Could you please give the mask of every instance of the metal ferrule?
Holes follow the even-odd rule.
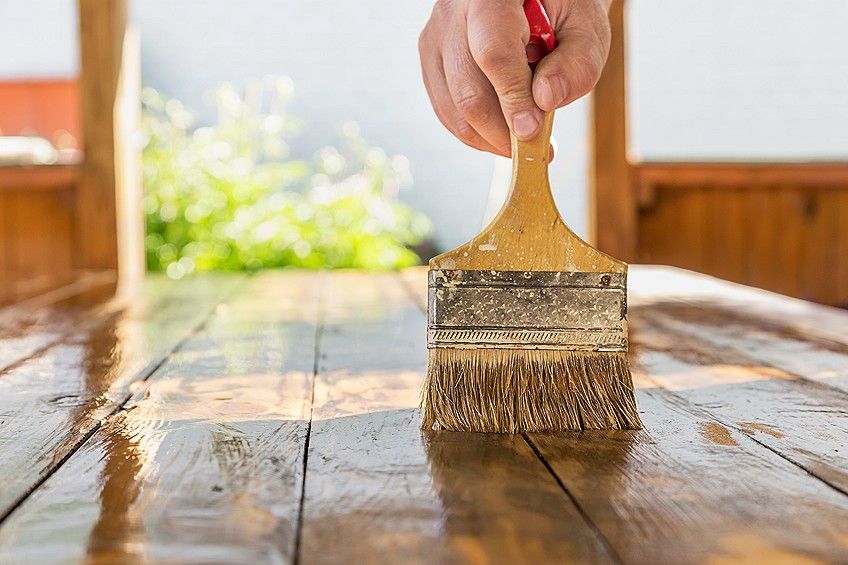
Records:
[[[563,349],[597,351],[627,351],[626,294],[626,273],[430,270],[428,278],[428,348]]]

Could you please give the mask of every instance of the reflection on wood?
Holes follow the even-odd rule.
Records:
[[[322,342],[307,470],[302,547],[303,562],[470,562],[611,561],[605,547],[525,443],[519,437],[464,434],[421,434],[417,406],[426,363],[424,314],[408,298],[397,277],[348,274],[332,278],[328,290],[326,325]]]
[[[302,476],[302,459],[311,390],[317,295],[313,280],[295,276],[269,276],[254,280],[244,292],[218,311],[205,330],[190,339],[146,382],[139,386],[129,404],[107,421],[74,457],[13,514],[0,534],[0,546],[19,529],[30,532],[22,542],[7,551],[6,559],[52,561],[64,556],[68,546],[74,547],[75,557],[97,562],[142,559],[190,561],[201,555],[209,562],[278,562],[292,558]]]
[[[842,525],[848,518],[848,498],[833,490],[741,434],[714,421],[712,416],[660,389],[641,388],[637,396],[645,431],[635,433],[587,432],[565,436],[533,435],[532,440],[586,513],[626,563],[701,563],[724,558],[755,561],[767,550],[771,557],[793,563],[811,555],[837,562],[848,546]],[[664,368],[655,364],[645,371],[651,374]],[[633,370],[638,382],[641,370]],[[644,356],[636,355],[637,366]]]
[[[848,481],[846,477],[848,313],[669,269],[634,267],[631,272],[632,353],[644,430],[512,436],[419,431],[418,395],[426,360],[424,324],[425,270],[379,275],[347,272],[326,274],[286,273],[260,275],[238,289],[201,330],[180,342],[228,286],[227,280],[152,281],[147,293],[118,310],[101,304],[91,316],[71,299],[41,305],[55,314],[55,328],[46,314],[16,310],[46,347],[0,375],[0,464],[0,501],[13,510],[0,524],[0,562],[59,561],[86,562],[501,562],[564,563],[840,562],[848,551]],[[7,339],[27,340],[24,321]],[[119,410],[132,382],[132,398]]]
[[[4,448],[0,462],[0,516],[5,515],[41,479],[53,470],[98,425],[100,420],[125,400],[130,385],[153,370],[169,352],[207,316],[210,310],[235,283],[232,278],[202,279],[182,285],[151,285],[155,291],[124,309],[113,312],[95,323],[83,324],[65,340],[0,373],[0,445]]]
[[[750,358],[726,349],[716,349],[665,324],[662,317],[634,307],[632,317],[633,342],[642,354],[638,358],[651,381],[671,390],[692,403],[710,411],[720,421],[747,432],[753,438],[844,493],[848,493],[848,453],[839,446],[848,436],[848,395],[817,383],[808,382],[782,370],[762,366]],[[774,433],[762,433],[759,428],[764,426]]]
[[[0,371],[6,371],[11,367],[61,339],[72,332],[78,332],[88,325],[102,323],[103,315],[119,306],[109,301],[115,289],[116,278],[113,272],[99,273],[82,273],[53,290],[49,290],[22,303],[0,310]]]

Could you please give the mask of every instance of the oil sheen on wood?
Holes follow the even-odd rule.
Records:
[[[132,384],[145,376],[209,315],[210,310],[234,284],[231,278],[211,278],[181,285],[153,286],[151,290],[125,308],[109,311],[78,324],[75,331],[63,333],[60,317],[56,333],[61,338],[44,344],[25,360],[18,359],[0,373],[0,412],[2,419],[0,434],[3,456],[0,461],[0,516],[7,514],[41,480],[56,469],[101,422],[124,401]]]
[[[257,275],[244,283],[214,276],[175,282],[153,277],[144,291],[121,306],[106,300],[86,302],[82,295],[98,292],[96,285],[0,311],[11,327],[0,339],[0,492],[0,562],[195,562],[670,563],[836,563],[848,553],[844,524],[848,522],[848,393],[846,389],[848,313],[675,269],[635,266],[630,271],[631,357],[643,430],[514,435],[421,432],[418,401],[425,365],[426,269],[395,274],[282,272]]]

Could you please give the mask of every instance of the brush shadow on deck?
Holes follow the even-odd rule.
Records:
[[[141,295],[124,304],[64,298],[5,313],[7,322],[0,346],[0,562],[471,562],[693,563],[712,562],[839,562],[848,552],[848,389],[848,314],[675,270],[633,267],[631,279],[631,357],[644,430],[515,435],[421,432],[418,400],[426,364],[423,270],[394,274],[273,272],[246,278],[212,276],[177,282],[151,278]]]

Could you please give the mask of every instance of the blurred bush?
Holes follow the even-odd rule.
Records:
[[[143,118],[146,141],[143,153],[144,208],[146,224],[146,253],[148,270],[164,271],[174,279],[195,271],[222,270],[255,270],[275,267],[393,269],[415,264],[420,260],[408,247],[419,243],[431,228],[426,217],[395,199],[399,190],[412,183],[407,159],[401,156],[388,157],[381,149],[366,145],[355,122],[342,124],[339,147],[325,147],[310,161],[290,160],[288,140],[300,127],[299,122],[285,112],[293,92],[290,80],[277,77],[249,87],[244,95],[228,83],[220,86],[213,93],[218,119],[213,126],[193,128],[194,117],[178,100],[168,99],[150,87],[142,92]]]

